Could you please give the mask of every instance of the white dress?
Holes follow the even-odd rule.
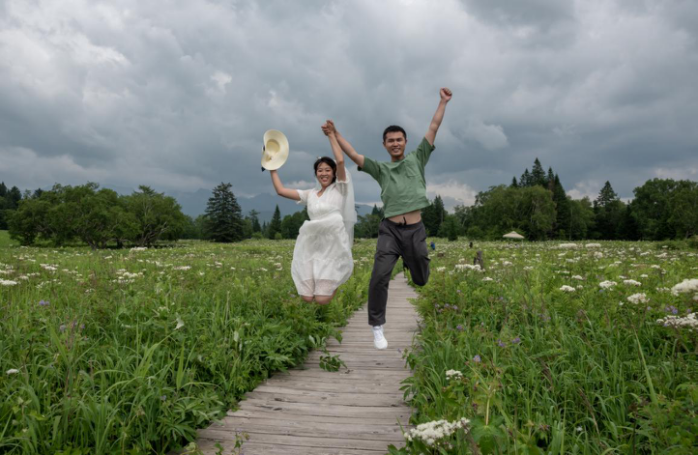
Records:
[[[348,172],[345,182],[337,181],[327,187],[321,196],[317,195],[317,189],[309,190],[298,190],[300,198],[299,204],[306,204],[308,213],[310,219],[301,226],[295,246],[291,269],[292,276],[299,295],[308,296],[318,295],[325,296],[332,295],[337,288],[349,279],[353,270],[353,262],[350,238],[342,215],[349,191],[353,191],[350,185],[350,177]]]

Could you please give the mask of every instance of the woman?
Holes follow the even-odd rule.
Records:
[[[325,305],[331,301],[340,285],[347,281],[353,270],[353,260],[351,250],[353,239],[353,228],[356,221],[353,188],[350,176],[344,165],[343,155],[333,130],[325,124],[322,128],[329,140],[335,159],[327,157],[320,158],[313,164],[317,183],[313,190],[301,190],[284,188],[277,171],[271,171],[272,182],[278,195],[306,204],[310,220],[306,221],[300,229],[295,246],[291,270],[292,276],[298,292],[304,301]]]

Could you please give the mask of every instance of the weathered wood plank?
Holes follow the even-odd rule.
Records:
[[[310,353],[304,365],[274,375],[245,396],[235,411],[229,411],[223,420],[199,431],[198,447],[206,454],[218,453],[217,443],[227,453],[234,448],[237,433],[246,433],[250,439],[243,444],[243,452],[247,455],[383,455],[391,443],[400,448],[405,444],[402,429],[407,428],[411,411],[403,401],[402,382],[411,375],[402,355],[403,350],[412,344],[419,325],[414,307],[408,300],[416,296],[401,276],[390,282],[387,322],[384,328],[390,347],[382,352],[373,348],[373,335],[367,321],[367,311],[365,306],[353,316],[342,330],[342,343],[330,338],[327,343],[328,352],[339,357],[348,367],[337,372],[327,372],[319,368],[320,352]]]

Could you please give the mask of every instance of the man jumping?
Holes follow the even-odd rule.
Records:
[[[421,209],[430,205],[426,195],[425,167],[434,148],[434,140],[444,116],[446,105],[453,95],[448,88],[441,88],[440,93],[440,102],[423,139],[415,151],[405,155],[407,139],[405,130],[399,126],[388,126],[383,133],[383,145],[392,159],[388,162],[379,162],[357,153],[348,141],[337,131],[332,121],[328,120],[326,127],[334,129],[340,146],[345,154],[358,165],[359,170],[371,175],[380,185],[384,214],[384,218],[380,225],[373,270],[369,288],[368,321],[373,328],[374,344],[377,349],[385,349],[389,345],[383,333],[383,326],[386,321],[386,309],[389,283],[392,271],[398,259],[402,257],[404,265],[408,268],[413,282],[423,287],[429,279],[429,260],[426,242],[426,231],[421,219]]]

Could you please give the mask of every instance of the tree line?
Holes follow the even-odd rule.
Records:
[[[633,190],[634,198],[629,202],[623,202],[607,180],[594,201],[587,197],[577,200],[567,196],[559,177],[550,167],[546,173],[537,158],[530,172],[526,169],[519,179],[513,178],[511,184],[494,186],[477,194],[475,204],[469,207],[457,206],[454,210],[460,233],[475,239],[500,239],[503,234],[515,230],[532,240],[562,239],[567,240],[597,239],[608,240],[660,240],[689,238],[698,234],[698,183],[690,180],[651,179]]]
[[[459,236],[494,241],[513,229],[531,240],[565,240],[600,239],[607,240],[661,240],[692,237],[698,235],[698,183],[690,180],[653,179],[634,189],[634,199],[627,203],[621,200],[608,180],[593,201],[586,197],[576,200],[567,195],[559,177],[550,167],[546,173],[537,157],[531,170],[526,169],[518,180],[515,176],[509,185],[497,185],[478,193],[473,206],[458,205],[450,214],[439,195],[422,212],[422,218],[429,236],[456,240]],[[176,200],[144,185],[130,195],[122,195],[93,183],[77,186],[56,185],[50,190],[24,191],[0,183],[0,228],[9,230],[11,237],[28,246],[38,241],[60,246],[77,240],[95,248],[130,245],[152,246],[161,241],[174,241],[178,239],[201,239],[219,242],[234,242],[252,238],[295,239],[303,223],[309,219],[306,209],[281,217],[278,204],[270,222],[260,223],[259,213],[253,210],[243,217],[230,183],[222,183],[214,188],[204,213],[194,219],[184,214]],[[376,238],[383,215],[382,209],[375,205],[370,213],[359,216],[355,229],[356,238]]]

